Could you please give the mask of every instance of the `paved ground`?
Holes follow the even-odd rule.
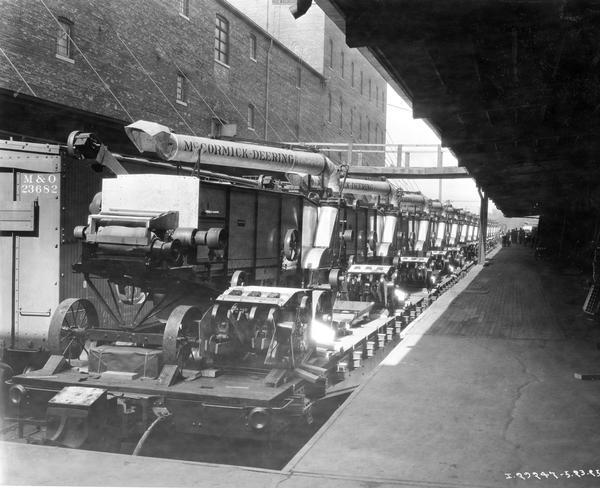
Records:
[[[600,353],[597,348],[599,326],[580,311],[585,296],[584,277],[569,269],[561,273],[548,262],[533,260],[532,250],[519,246],[503,249],[484,267],[478,266],[469,277],[435,303],[406,332],[406,338],[372,375],[281,472],[73,451],[46,447],[3,444],[4,484],[159,486],[233,486],[328,487],[509,487],[513,486],[600,487],[600,382],[575,380],[574,372],[600,373]]]

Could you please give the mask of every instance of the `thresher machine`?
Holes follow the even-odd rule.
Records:
[[[387,183],[346,178],[330,160],[316,152],[179,135],[158,124],[141,121],[126,127],[127,134],[142,154],[156,156],[188,174],[155,174],[131,172],[125,168],[134,159],[113,155],[90,134],[74,132],[69,138],[68,151],[73,157],[110,170],[115,175],[102,180],[102,191],[91,200],[87,222],[74,228],[82,253],[72,269],[82,275],[89,298],[66,298],[51,315],[46,346],[50,356],[42,368],[15,375],[10,379],[9,400],[21,427],[29,423],[45,425],[45,442],[71,447],[103,447],[109,440],[135,438],[166,422],[177,432],[268,439],[295,425],[311,423],[313,405],[400,332],[394,314],[399,306],[391,236],[383,224],[392,220],[382,208],[395,206],[396,189]],[[214,168],[295,175],[286,181],[216,174]],[[379,207],[341,193],[379,195]],[[302,180],[304,187],[289,183]]]

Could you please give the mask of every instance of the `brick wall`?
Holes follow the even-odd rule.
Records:
[[[179,15],[178,2],[170,0],[87,1],[69,0],[13,0],[0,3],[0,45],[14,66],[4,60],[0,64],[0,88],[30,94],[32,90],[39,98],[128,123],[132,120],[147,119],[167,125],[176,131],[209,136],[214,118],[230,124],[237,124],[237,136],[244,138],[286,141],[366,142],[367,117],[372,121],[370,142],[374,142],[375,125],[385,131],[385,109],[368,100],[368,94],[360,95],[357,82],[353,88],[348,77],[352,60],[356,63],[355,76],[362,70],[375,80],[377,73],[357,51],[347,48],[343,34],[327,19],[318,40],[322,44],[332,37],[335,45],[334,69],[328,69],[328,50],[324,52],[324,77],[224,0],[190,0],[188,16]],[[229,21],[230,37],[229,66],[214,61],[215,15],[221,15]],[[56,39],[59,28],[51,13],[72,22],[72,62],[56,57]],[[177,71],[187,76],[185,105],[176,101]],[[339,53],[342,48],[346,53],[346,76],[342,79],[339,67]],[[254,105],[255,115],[254,130],[247,127],[248,104]],[[257,45],[256,60],[250,58],[250,34],[256,35]],[[342,127],[339,126],[339,96],[344,100]],[[332,96],[332,122],[328,121],[328,94]],[[381,164],[382,157],[370,157],[364,162]],[[363,117],[363,137],[359,138],[359,115]],[[355,112],[352,129],[350,123],[350,106]],[[384,90],[383,80],[379,76],[380,98]],[[51,132],[53,123],[48,121],[47,130]],[[298,70],[302,72],[298,88]],[[11,125],[5,119],[0,125]],[[65,140],[62,132],[56,138]]]
[[[289,10],[292,0],[229,0],[234,6],[270,32],[275,37],[319,72],[324,75],[326,82],[322,99],[324,120],[322,140],[329,142],[340,142],[385,143],[386,113],[385,94],[387,83],[377,71],[364,57],[358,49],[351,49],[346,45],[345,36],[314,2],[306,14],[295,21]],[[380,165],[384,163],[384,155],[364,154],[363,164]],[[330,39],[334,44],[333,61],[333,69],[330,69]],[[328,120],[329,114],[328,97],[330,93],[332,98],[332,121]],[[341,71],[341,52],[344,53],[345,68],[343,78]],[[351,66],[353,62],[355,66],[355,85],[351,81]],[[363,72],[364,86],[363,93],[360,92],[360,72]],[[342,126],[340,129],[340,96],[342,100]],[[369,99],[368,83],[370,79],[372,87],[371,99]],[[343,152],[341,156],[344,161],[348,158]],[[338,153],[333,153],[334,159],[339,159]],[[370,123],[370,136],[366,133]],[[363,126],[361,132],[360,125],[361,117]],[[353,117],[349,114],[352,108]],[[358,159],[355,155],[354,164]],[[319,140],[312,136],[312,140]]]
[[[386,110],[385,93],[387,85],[384,79],[362,55],[358,50],[348,48],[345,42],[345,35],[334,24],[329,18],[325,18],[325,38],[324,75],[327,80],[328,90],[332,97],[333,105],[332,122],[327,124],[327,137],[331,138],[350,137],[356,142],[365,143],[385,143],[386,117]],[[380,154],[365,154],[363,164],[368,165],[384,165],[384,157]],[[340,97],[342,101],[342,126],[340,129]],[[354,85],[352,81],[352,63],[354,63]],[[331,55],[330,40],[333,46],[333,60]],[[344,61],[344,67],[342,76],[342,52]],[[363,86],[361,94],[361,72],[363,79]],[[369,96],[369,80],[371,84],[371,96]],[[350,110],[355,114],[351,118]]]
[[[261,139],[267,139],[294,141],[298,130],[301,141],[321,135],[323,85],[321,76],[251,22],[236,13],[223,2],[208,0],[190,0],[190,10],[187,18],[179,14],[176,2],[168,0],[89,1],[65,0],[43,0],[51,12],[72,22],[73,38],[77,46],[72,49],[72,62],[57,58],[55,47],[58,26],[41,1],[17,0],[0,4],[0,45],[37,97],[124,121],[147,119],[165,124],[177,131],[207,135],[211,132],[211,119],[215,117],[237,125],[239,137]],[[230,26],[230,57],[228,68],[214,61],[214,23],[216,14],[224,15]],[[0,67],[0,87],[18,92],[31,93],[3,55]],[[182,71],[189,79],[185,106],[176,102],[177,71]],[[247,128],[248,104],[255,106],[255,131]],[[250,59],[249,39],[252,32],[257,38],[257,60]],[[298,89],[296,83],[298,67],[302,72],[302,87]],[[267,88],[268,94],[268,123],[265,122]],[[269,80],[267,84],[267,58],[269,54]]]

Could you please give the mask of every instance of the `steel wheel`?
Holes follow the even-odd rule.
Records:
[[[67,359],[77,359],[85,348],[86,337],[85,330],[89,328],[97,328],[99,323],[97,311],[92,303],[86,299],[70,298],[61,302],[53,314],[51,320],[48,333],[48,349],[51,354],[63,355]]]
[[[202,317],[201,310],[193,306],[180,305],[175,308],[168,318],[163,335],[163,359],[166,364],[175,364],[182,368],[191,355],[193,346],[197,344],[199,335],[199,323]]]

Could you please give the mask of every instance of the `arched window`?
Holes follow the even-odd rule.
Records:
[[[72,29],[73,23],[65,18],[59,18],[58,20],[60,25],[58,28],[56,42],[56,55],[66,58],[72,58],[71,53]]]

